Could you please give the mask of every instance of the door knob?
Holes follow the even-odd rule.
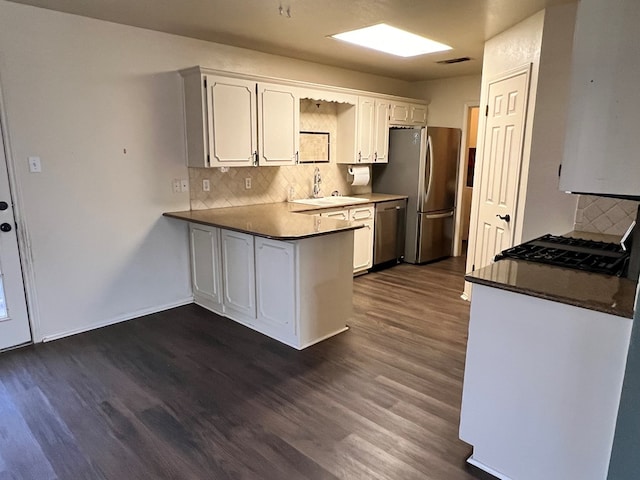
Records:
[[[5,222],[0,225],[0,230],[3,232],[8,232],[12,230],[12,226],[8,223]]]
[[[503,215],[505,216],[497,214],[496,217],[497,217],[502,220],[503,220],[508,223],[508,221],[509,223],[511,218],[509,214]]]
[[[0,201],[0,211],[8,210],[7,209],[8,207],[8,203],[4,201]]]

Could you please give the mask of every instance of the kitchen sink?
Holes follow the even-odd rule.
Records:
[[[344,196],[328,196],[330,197],[314,198],[293,200],[292,203],[298,203],[317,206],[326,207],[349,205],[359,203],[368,203],[370,199]]]

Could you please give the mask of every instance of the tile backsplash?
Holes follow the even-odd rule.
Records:
[[[219,168],[189,168],[190,195],[191,209],[196,210],[202,209],[279,202],[288,200],[290,189],[295,189],[294,198],[298,199],[311,196],[313,185],[313,171],[318,166],[322,178],[321,195],[326,197],[336,190],[342,195],[366,193],[371,192],[371,185],[354,187],[349,184],[348,164],[335,164],[336,152],[336,144],[339,140],[337,133],[337,111],[334,103],[303,99],[301,102],[300,131],[327,132],[330,137],[330,163],[305,164],[279,167],[244,167],[230,168],[228,172],[222,173]],[[210,180],[210,192],[203,191],[202,184],[204,179]],[[251,178],[252,189],[245,189],[245,178]]]
[[[576,214],[574,230],[592,232],[616,235],[623,235],[631,223],[635,220],[639,202],[635,201],[588,195],[581,195],[579,199]]]

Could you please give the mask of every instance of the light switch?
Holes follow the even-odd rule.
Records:
[[[29,156],[28,159],[29,167],[29,171],[32,173],[39,173],[42,171],[41,166],[41,161],[40,157],[34,156]]]
[[[210,180],[208,179],[203,179],[203,191],[210,191]]]

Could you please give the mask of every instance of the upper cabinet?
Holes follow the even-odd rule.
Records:
[[[582,193],[607,194],[617,196],[640,196],[640,162],[637,157],[640,151],[640,137],[636,128],[640,102],[637,80],[640,76],[640,58],[637,53],[640,40],[640,31],[637,26],[637,20],[640,16],[640,3],[636,0],[615,0],[604,2],[597,0],[583,0],[578,4],[574,40],[569,112],[560,183],[560,190]]]
[[[427,105],[396,102],[392,102],[390,114],[390,125],[409,126],[425,126],[427,122]]]
[[[211,75],[192,69],[184,73],[184,86],[188,165],[192,167],[205,167],[269,165],[292,165],[296,163],[298,155],[299,98],[292,88],[277,85],[261,84],[251,80]]]
[[[357,140],[356,145],[355,158],[351,158],[349,155],[343,155],[338,158],[338,163],[388,163],[388,155],[389,121],[390,102],[388,100],[371,97],[358,97],[356,136]]]

